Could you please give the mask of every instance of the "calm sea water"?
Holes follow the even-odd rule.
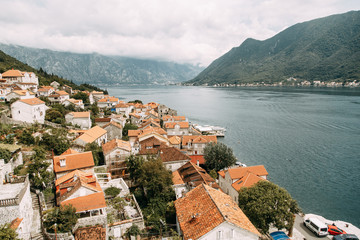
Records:
[[[233,148],[235,154],[239,160],[248,165],[264,164],[268,171],[270,180],[287,189],[298,202],[304,212],[318,214],[332,220],[344,220],[360,227],[360,89],[260,88],[219,88],[164,86],[152,86],[150,87],[126,87],[108,88],[109,94],[127,101],[137,99],[147,102],[153,101],[161,103],[178,110],[179,115],[185,115],[192,123],[218,125],[227,128],[226,136],[221,141]]]

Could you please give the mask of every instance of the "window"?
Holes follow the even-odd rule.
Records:
[[[218,231],[217,238],[218,239],[222,239],[222,231]]]

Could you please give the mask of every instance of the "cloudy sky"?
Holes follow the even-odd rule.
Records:
[[[0,5],[2,10],[0,16],[0,42],[8,44],[14,44],[38,48],[85,53],[95,52],[108,55],[118,55],[142,58],[152,58],[183,63],[199,64],[205,67],[233,47],[238,46],[247,38],[266,39],[294,24],[334,14],[342,13],[352,10],[360,10],[360,0],[176,0],[80,0],[1,0]]]

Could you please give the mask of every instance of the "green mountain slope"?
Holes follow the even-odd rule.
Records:
[[[129,84],[165,84],[182,82],[193,78],[204,69],[199,67],[188,64],[181,64],[170,62],[138,59],[118,56],[106,56],[95,53],[89,54],[82,54],[67,52],[62,52],[12,45],[0,44],[0,49],[6,53],[34,67],[39,68],[41,67],[48,72],[56,74],[72,80],[79,84],[85,82],[93,84],[106,85]]]
[[[354,11],[343,14],[335,15],[298,24],[290,27],[271,38],[263,41],[251,39],[247,39],[238,47],[233,48],[227,53],[216,60],[196,77],[185,84],[201,85],[206,84],[232,83],[232,84],[261,82],[270,83],[283,81],[291,77],[299,79],[312,81],[317,80],[326,81],[341,80],[349,80],[360,79],[360,11]]]
[[[33,72],[38,76],[39,80],[39,85],[49,85],[51,82],[56,81],[62,86],[66,84],[67,85],[72,87],[73,89],[86,90],[92,91],[93,90],[102,90],[94,86],[92,86],[88,84],[82,84],[79,86],[70,81],[56,75],[47,73],[40,68],[39,70],[35,69],[24,63],[6,54],[0,50],[0,73],[2,73],[8,70],[13,69],[17,69],[23,71],[29,72]]]

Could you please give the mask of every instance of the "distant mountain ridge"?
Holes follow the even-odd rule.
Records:
[[[76,84],[85,83],[103,85],[138,84],[168,84],[177,83],[194,78],[197,74],[203,70],[202,68],[188,64],[180,64],[176,63],[152,60],[146,60],[117,56],[106,56],[95,53],[89,54],[82,54],[66,52],[61,52],[44,49],[39,49],[13,45],[0,44],[0,49],[7,54],[20,60],[35,68],[41,68],[49,73],[53,73],[71,80]]]
[[[231,84],[250,83],[270,83],[283,81],[291,77],[304,80],[313,81],[317,80],[326,81],[331,81],[335,80],[339,81],[360,79],[360,11],[352,11],[347,13],[335,15],[306,22],[297,24],[290,27],[269,39],[262,41],[251,39],[245,40],[239,47],[235,47],[225,54],[213,62],[195,78],[185,83],[195,85],[211,85],[225,83]]]

